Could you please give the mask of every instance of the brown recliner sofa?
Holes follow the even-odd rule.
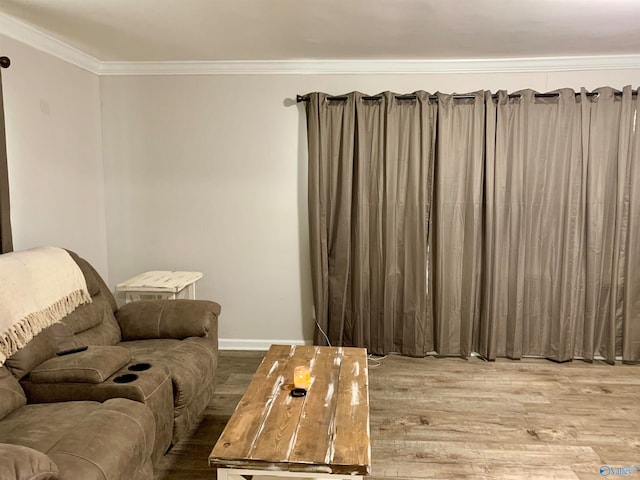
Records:
[[[0,478],[5,479],[130,479],[152,479],[152,466],[189,429],[204,410],[213,393],[218,355],[217,324],[221,306],[214,302],[199,300],[156,300],[132,302],[118,308],[111,292],[92,266],[73,252],[69,252],[84,274],[92,302],[81,305],[59,322],[42,331],[25,347],[7,359],[0,371]],[[57,352],[87,345],[86,350],[58,357]]]

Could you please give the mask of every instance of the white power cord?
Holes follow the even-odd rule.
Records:
[[[382,366],[382,361],[387,358],[387,355],[380,356],[372,354],[367,354],[367,360],[368,368],[378,368]],[[314,320],[318,329],[321,333],[326,341],[328,346],[332,346],[330,341],[327,335],[315,318]]]
[[[330,341],[327,335],[320,325],[319,325],[318,321],[314,318],[314,320],[318,329],[322,334],[324,337],[326,341],[328,346],[332,346]]]
[[[379,356],[372,354],[368,354],[367,358],[368,360],[368,365],[369,369],[373,368],[377,368],[382,366],[382,361],[387,358],[387,355]]]

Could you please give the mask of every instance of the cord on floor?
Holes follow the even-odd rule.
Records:
[[[387,358],[387,355],[380,356],[373,354],[367,354],[367,364],[369,369],[382,367],[382,361]],[[318,329],[322,334],[327,343],[328,346],[332,346],[330,340],[325,332],[316,320],[315,322]]]
[[[370,369],[374,368],[378,368],[382,366],[382,361],[387,358],[387,355],[380,356],[372,354],[368,354],[367,358],[368,362],[368,368]]]

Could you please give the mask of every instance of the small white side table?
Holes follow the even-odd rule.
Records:
[[[204,276],[201,272],[167,271],[148,271],[119,284],[114,288],[118,292],[123,292],[125,297],[125,303],[136,300],[152,298],[171,299],[184,298],[195,299],[195,283]]]

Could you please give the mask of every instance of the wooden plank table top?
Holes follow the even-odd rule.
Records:
[[[371,461],[369,420],[369,404],[367,354],[365,349],[353,348],[273,345],[267,353],[209,457],[209,465],[216,468],[244,468],[258,470],[317,473],[344,475],[369,475]],[[308,365],[311,371],[311,383],[306,396],[293,398],[290,394],[293,385],[293,369],[300,365]]]
[[[116,285],[115,290],[121,292],[156,292],[177,293],[203,277],[202,272],[170,271],[149,271],[140,274],[126,281]]]

